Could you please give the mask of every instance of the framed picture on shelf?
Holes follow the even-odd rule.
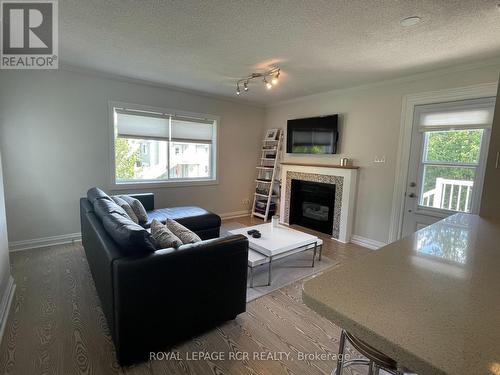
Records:
[[[280,129],[268,129],[266,133],[265,140],[268,141],[276,140],[278,136],[279,130]]]

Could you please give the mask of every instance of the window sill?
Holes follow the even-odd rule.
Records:
[[[214,185],[218,185],[218,179],[202,179],[198,180],[179,180],[167,181],[153,182],[149,181],[145,182],[138,182],[116,183],[111,184],[110,190],[135,190],[152,189],[159,188],[182,187],[209,186]]]

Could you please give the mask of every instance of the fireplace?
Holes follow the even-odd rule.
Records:
[[[297,224],[321,232],[332,235],[333,229],[336,184],[332,184],[292,179],[291,183],[289,224]]]
[[[282,183],[281,187],[280,214],[280,222],[286,225],[291,224],[291,202],[292,180],[298,180],[305,182],[319,183],[319,186],[329,185],[330,189],[334,184],[334,197],[328,200],[329,213],[332,206],[333,208],[333,222],[331,228],[326,228],[325,233],[331,234],[331,238],[339,241],[343,243],[348,243],[351,239],[354,211],[354,204],[356,192],[357,178],[358,171],[357,167],[340,167],[325,165],[308,165],[288,163],[281,163],[281,179]]]

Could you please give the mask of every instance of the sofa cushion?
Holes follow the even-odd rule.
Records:
[[[191,230],[196,232],[215,228],[219,228],[221,224],[221,220],[219,216],[211,212],[199,207],[188,206],[186,207],[177,207],[157,209],[148,212],[148,222],[142,225],[146,228],[150,226],[152,220],[155,219],[163,223],[169,218],[174,220]]]
[[[151,235],[155,245],[156,249],[163,249],[172,247],[177,248],[184,243],[165,225],[161,223],[156,219],[151,222]]]
[[[166,226],[170,231],[182,241],[182,244],[186,244],[200,242],[201,238],[195,233],[190,230],[176,221],[171,219],[167,219]],[[155,223],[159,221],[155,220],[152,222]]]
[[[144,207],[141,202],[137,199],[129,196],[127,195],[121,195],[120,198],[121,198],[131,206],[134,212],[138,219],[139,223],[144,223],[148,221],[148,215]]]
[[[96,200],[105,199],[111,201],[113,200],[105,193],[105,192],[95,186],[87,191],[87,198],[93,206]]]
[[[107,232],[119,246],[122,251],[132,255],[138,255],[144,253],[150,253],[156,250],[152,240],[151,235],[148,231],[139,225],[134,223],[130,218],[121,215],[115,212],[114,212],[107,215],[102,218],[103,225]]]
[[[129,219],[129,217],[125,211],[112,200],[102,199],[95,199],[93,206],[95,214],[102,220],[105,216],[111,213],[116,213]]]
[[[124,210],[132,221],[138,225],[139,221],[134,211],[130,205],[124,200],[118,196],[112,196],[113,201]]]

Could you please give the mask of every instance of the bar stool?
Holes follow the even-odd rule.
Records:
[[[381,369],[391,374],[400,375],[408,374],[410,373],[398,366],[396,361],[370,346],[361,340],[344,330],[342,330],[339,346],[339,354],[336,368],[332,371],[331,375],[342,375],[344,367],[345,368],[356,365],[367,365],[369,370],[368,375],[378,375]],[[355,359],[347,361],[343,361],[346,341],[347,341],[360,353],[367,359]]]

